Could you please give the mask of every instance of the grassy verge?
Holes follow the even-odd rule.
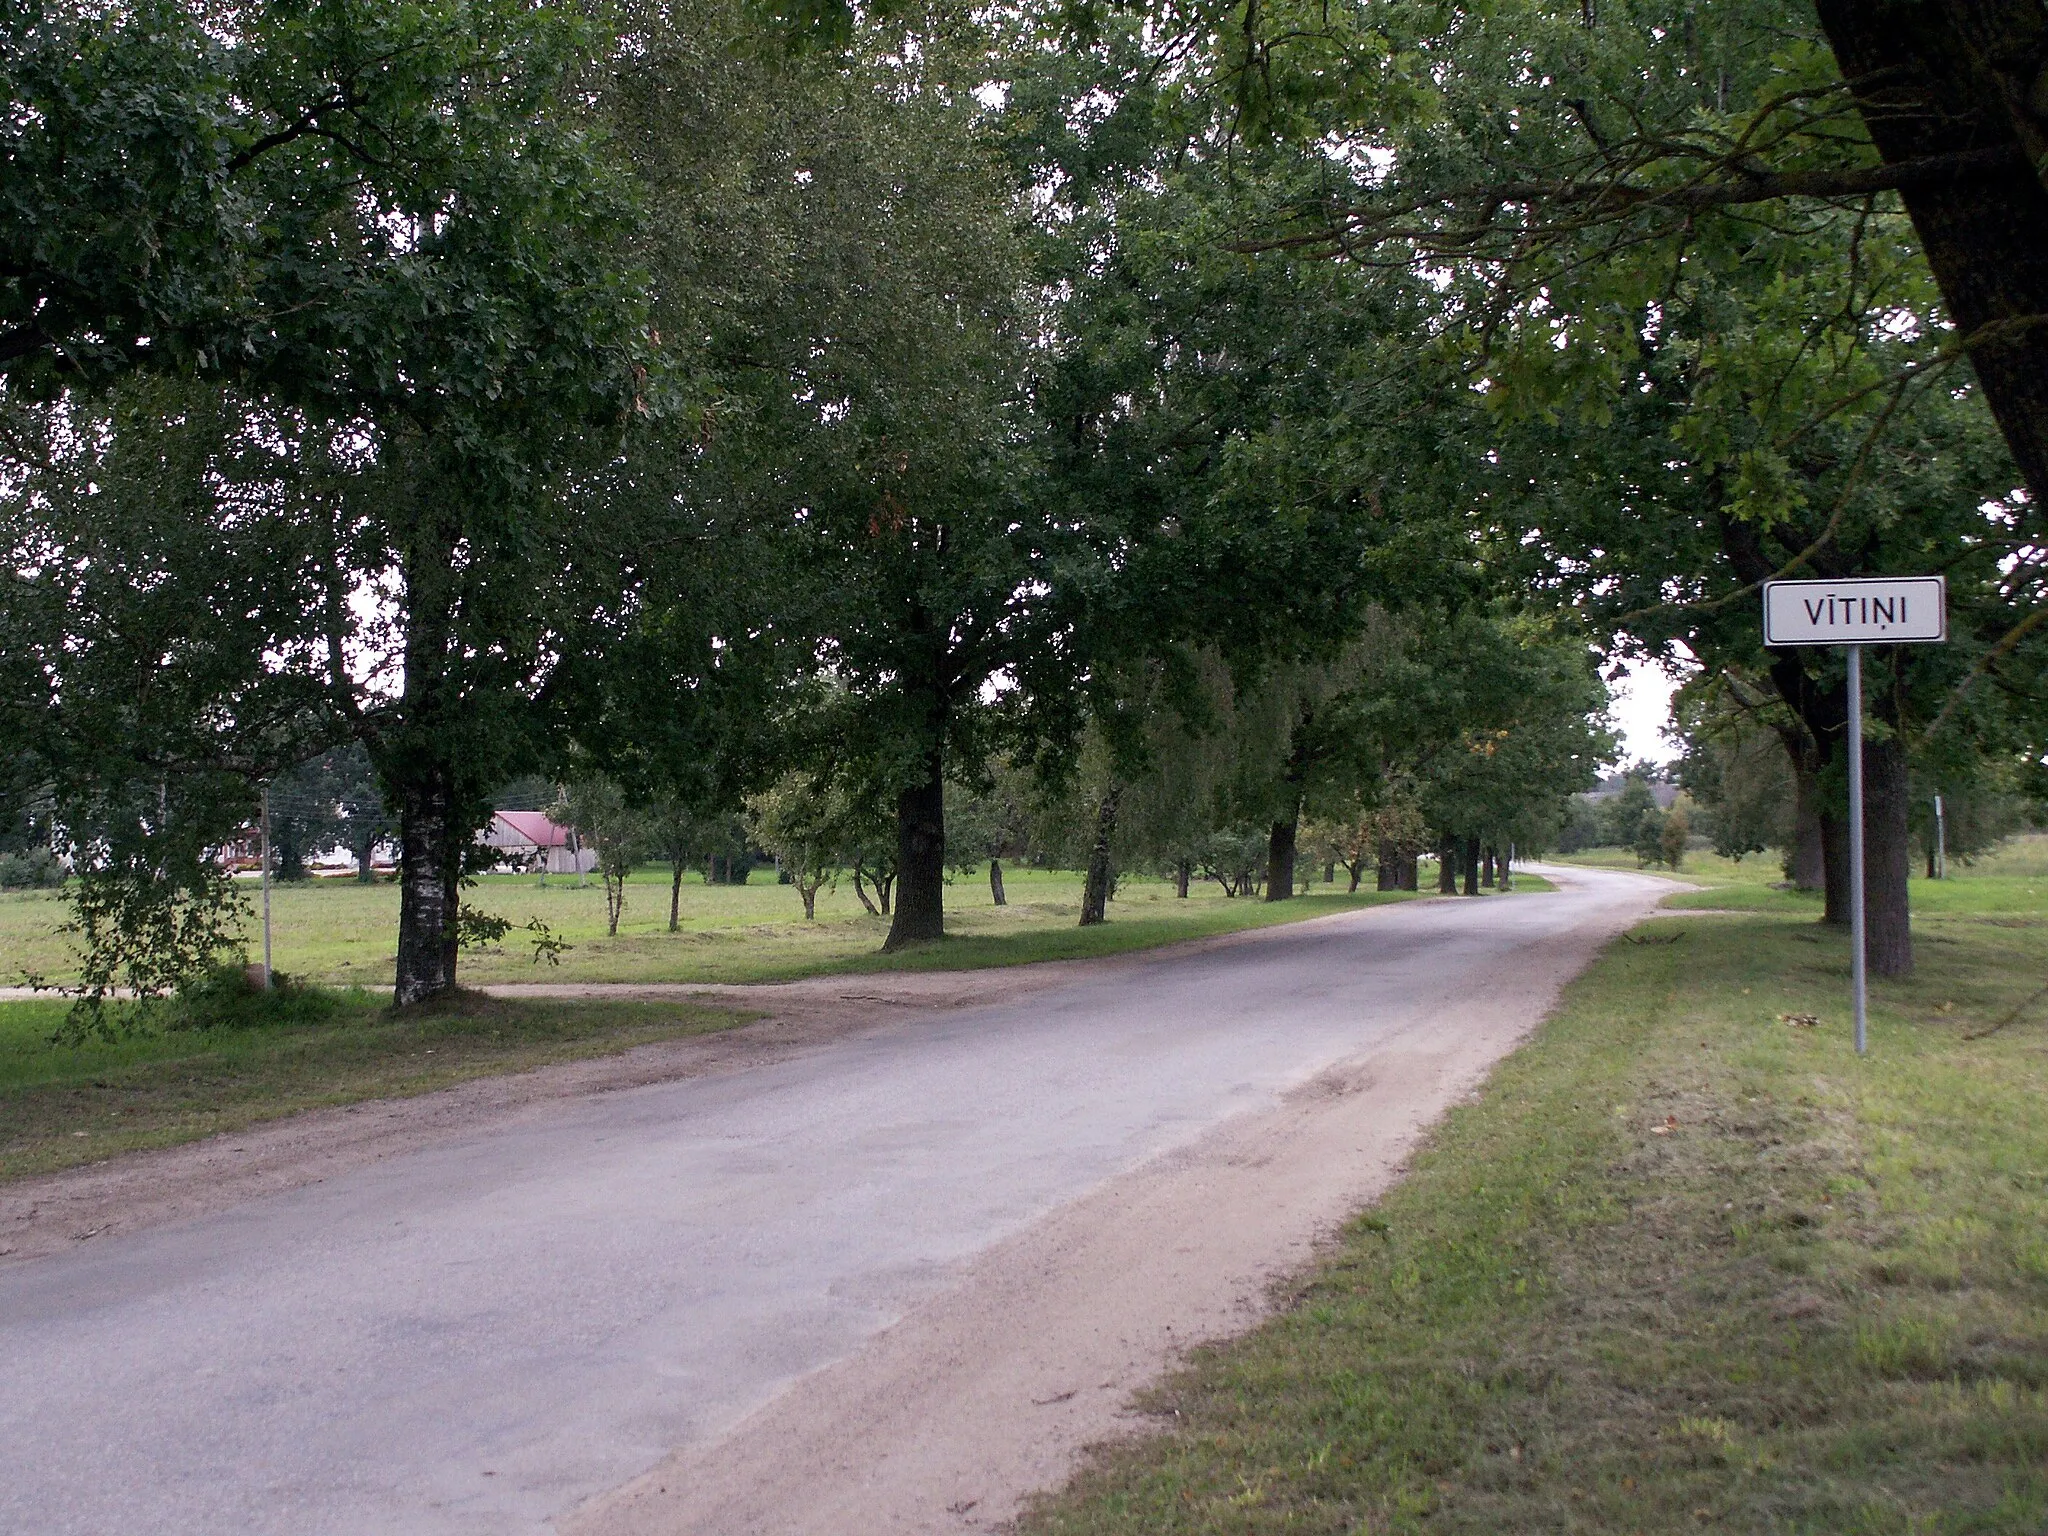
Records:
[[[613,1054],[647,1042],[715,1031],[742,1022],[747,1015],[686,1005],[618,1002],[516,1003],[466,994],[447,1006],[397,1015],[361,994],[344,994],[319,1022],[142,1035],[111,1043],[53,1047],[47,1039],[65,1011],[59,1003],[0,1003],[0,1180],[52,1171],[129,1150],[175,1144],[313,1108],[427,1092],[478,1076],[521,1071],[553,1062]]]
[[[1274,1321],[1242,1340],[1207,1351],[1150,1399],[1163,1433],[1108,1449],[1021,1523],[1023,1533],[1621,1532],[2040,1533],[2048,1514],[2048,998],[2011,1017],[2048,978],[2048,932],[2011,909],[2028,888],[2018,866],[1921,904],[1919,974],[1875,989],[1869,1058],[1854,1057],[1846,1030],[1846,942],[1796,914],[1658,920],[1612,948],[1574,987],[1535,1041],[1500,1068],[1479,1100],[1453,1111],[1400,1187],[1352,1226]]]

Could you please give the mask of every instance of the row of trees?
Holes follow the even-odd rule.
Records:
[[[576,17],[488,0],[313,0],[218,27],[196,8],[30,0],[7,17],[9,199],[0,210],[0,502],[9,598],[0,608],[0,729],[9,802],[48,801],[80,853],[81,889],[131,912],[222,900],[204,855],[247,812],[253,784],[342,746],[365,755],[401,846],[400,1002],[454,986],[460,883],[495,788],[520,772],[611,784],[621,807],[681,826],[809,804],[888,857],[892,947],[941,935],[949,798],[1019,774],[1065,816],[1098,921],[1120,865],[1139,858],[1291,895],[1302,850],[1371,849],[1382,878],[1411,879],[1415,852],[1544,842],[1606,748],[1593,653],[1662,657],[1691,674],[1686,709],[1773,734],[1802,805],[1795,838],[1844,918],[1843,678],[1831,655],[1760,650],[1752,594],[1769,574],[1942,569],[1957,644],[1886,657],[1867,744],[1875,967],[1909,967],[1905,877],[1916,782],[1962,797],[2041,762],[2039,494],[2046,484],[2037,293],[2048,211],[2019,53],[1988,47],[1982,6],[1845,7],[1762,0],[1635,6],[1230,3],[862,12],[822,5],[780,22],[725,0]]]

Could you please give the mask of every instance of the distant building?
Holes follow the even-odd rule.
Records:
[[[501,861],[523,869],[545,869],[546,873],[585,874],[597,868],[596,850],[582,846],[574,831],[553,821],[544,811],[496,811],[488,828],[477,836],[480,843],[500,853]]]

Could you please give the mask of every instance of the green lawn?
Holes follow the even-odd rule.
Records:
[[[1777,903],[1753,916],[1663,917],[1609,948],[1529,1046],[1501,1066],[1478,1101],[1454,1109],[1401,1185],[1352,1225],[1271,1324],[1208,1352],[1151,1398],[1162,1432],[1107,1449],[1021,1524],[1026,1536],[1122,1533],[1593,1532],[2029,1533],[2048,1529],[2048,997],[2048,846],[2036,838],[1938,888],[1917,880],[1919,974],[1874,987],[1869,1058],[1849,1048],[1846,939],[1750,877],[1695,899],[1714,907],[1755,889]]]
[[[1909,885],[1909,899],[1916,916],[1942,917],[1963,914],[2048,917],[2048,836],[2031,835],[2012,840],[1998,851],[1968,864],[1952,864],[1949,878],[1937,881],[1921,878],[1917,870]],[[1694,853],[1672,878],[1700,884],[1708,889],[1675,894],[1664,903],[1670,911],[1703,908],[1765,912],[1818,919],[1823,906],[1820,893],[1781,889],[1783,874],[1775,854],[1751,855],[1738,862],[1707,853]],[[1561,865],[1637,869],[1634,856],[1620,850],[1594,850],[1553,860]]]
[[[888,924],[861,909],[848,881],[819,895],[817,922],[804,922],[797,892],[763,873],[744,886],[707,886],[693,874],[683,885],[680,932],[667,932],[669,885],[665,872],[644,869],[630,880],[619,936],[607,937],[603,891],[556,876],[542,889],[533,877],[485,876],[468,897],[478,908],[510,918],[515,930],[497,950],[465,953],[460,968],[465,984],[518,981],[751,982],[838,971],[996,965],[1104,954],[1402,899],[1401,893],[1344,895],[1340,888],[1315,885],[1308,896],[1286,904],[1225,898],[1215,885],[1199,884],[1183,902],[1164,881],[1138,877],[1124,879],[1102,928],[1078,929],[1081,876],[1066,871],[1010,870],[1006,875],[1007,906],[996,908],[984,879],[957,878],[947,890],[949,943],[897,956],[878,955]],[[322,881],[276,888],[273,895],[273,958],[277,970],[325,984],[388,987],[394,964],[398,895],[396,885]],[[68,909],[51,893],[0,894],[0,983],[34,970],[59,981],[76,973],[69,941],[55,931]],[[537,916],[574,945],[555,966],[535,964],[523,925]],[[259,933],[252,920],[248,937],[253,951]]]

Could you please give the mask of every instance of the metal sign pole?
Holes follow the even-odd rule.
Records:
[[[1867,1000],[1862,701],[1861,645],[1846,646],[1848,670],[1847,685],[1848,718],[1847,741],[1849,756],[1849,845],[1854,1043],[1859,1056],[1866,1052],[1866,1022]]]
[[[1867,1017],[1865,836],[1863,783],[1862,646],[1867,643],[1891,645],[1946,642],[1946,581],[1940,575],[1825,579],[1774,579],[1763,583],[1763,636],[1766,647],[1843,645],[1847,655],[1847,738],[1849,750],[1849,895],[1851,906],[1852,980],[1855,1050],[1865,1054]]]
[[[272,948],[270,882],[271,849],[270,838],[270,790],[267,783],[262,790],[261,867],[263,967],[263,986],[267,990],[272,986]]]
[[[1932,798],[1935,820],[1936,846],[1935,869],[1937,879],[1946,879],[1945,828],[1945,814],[1942,794],[1937,794]]]

